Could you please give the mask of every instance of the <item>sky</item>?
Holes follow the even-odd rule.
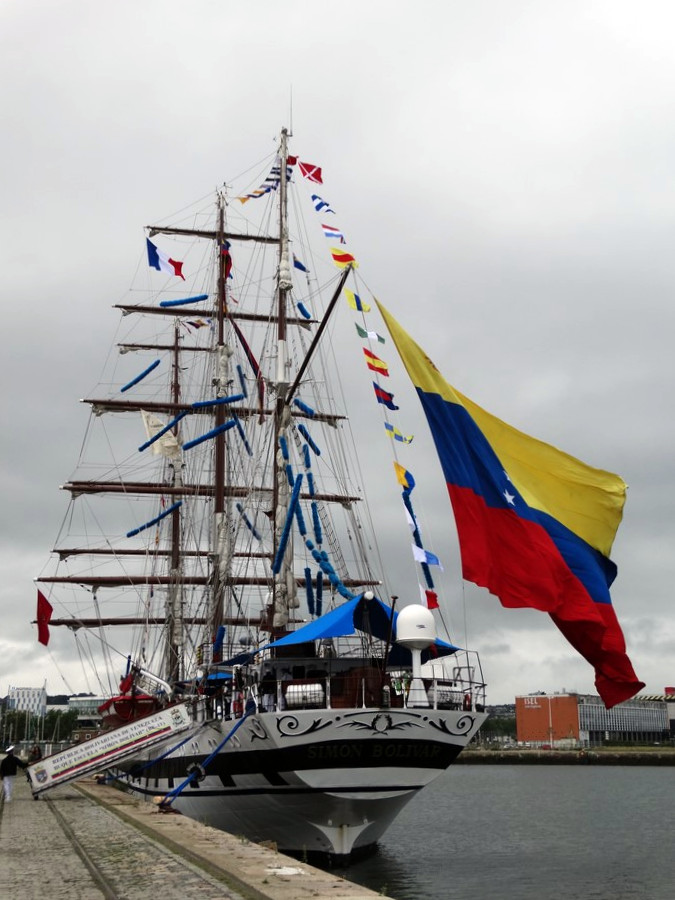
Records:
[[[269,154],[281,126],[293,123],[294,146],[322,169],[368,284],[456,387],[502,419],[595,465],[619,473],[629,485],[627,506],[612,553],[620,571],[611,594],[636,672],[652,694],[675,682],[675,630],[670,609],[675,538],[675,419],[671,416],[675,371],[671,346],[675,329],[673,242],[675,235],[675,10],[669,2],[490,0],[409,3],[346,0],[337,7],[308,3],[123,0],[105,5],[76,0],[6,0],[0,7],[0,112],[3,124],[0,232],[4,297],[0,550],[0,696],[12,685],[46,686],[51,694],[85,688],[64,638],[43,649],[36,641],[34,577],[43,569],[67,505],[59,489],[74,470],[88,413],[77,401],[93,389],[118,321],[110,307],[125,297],[137,265],[143,226],[181,208]],[[594,692],[592,671],[540,612],[503,610],[495,598],[461,580],[452,518],[425,424],[400,376],[397,389],[410,400],[410,429],[417,435],[405,464],[417,474],[416,504],[429,544],[445,563],[443,595],[460,604],[458,638],[480,652],[490,703],[506,703],[532,690]],[[369,477],[379,510],[399,501],[374,468]]]

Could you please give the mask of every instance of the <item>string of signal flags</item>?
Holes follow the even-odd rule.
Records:
[[[417,518],[412,505],[411,495],[416,483],[413,475],[394,458],[393,464],[397,480],[402,488],[402,498],[406,516],[413,540],[412,547],[413,557],[420,565],[424,578],[424,585],[419,585],[422,602],[430,609],[439,608],[430,566],[443,568],[437,556],[424,548]],[[333,224],[321,222],[322,233],[331,242],[330,253],[334,264],[339,270],[347,267],[358,268],[358,261],[347,248],[347,240],[342,229]],[[362,348],[366,366],[381,378],[390,378],[388,364],[369,348],[374,344],[386,344],[386,339],[376,331],[369,330],[354,321],[358,338],[369,342],[369,346]],[[268,175],[258,188],[237,198],[243,204],[252,199],[257,199],[277,189],[281,180],[281,160],[277,157]],[[311,183],[323,185],[322,167],[301,161],[297,156],[288,156],[286,168],[286,180],[291,181],[296,165],[302,176]],[[169,258],[148,240],[147,245],[149,266],[182,278],[182,263]],[[355,291],[343,288],[343,292],[349,308],[365,317],[372,309]],[[399,407],[394,402],[394,394],[372,381],[376,402],[388,411],[398,411]],[[413,435],[406,435],[390,422],[384,411],[384,425],[386,432],[394,441],[407,445],[413,442]],[[330,203],[320,195],[312,192],[311,201],[315,211],[323,217],[336,214]],[[293,266],[300,271],[307,273],[309,269],[293,254]],[[305,318],[310,318],[309,312],[300,301],[297,308]],[[229,244],[224,251],[229,256]]]
[[[402,488],[402,498],[407,521],[413,538],[412,549],[414,559],[420,564],[424,579],[424,585],[419,585],[422,602],[430,609],[438,608],[439,604],[430,567],[437,566],[442,570],[442,565],[437,556],[424,548],[417,518],[412,505],[411,495],[416,483],[412,473],[394,458],[393,464],[397,481]],[[347,266],[359,267],[355,257],[346,248],[347,240],[341,228],[321,221],[322,234],[331,242],[330,253],[336,268],[343,269]],[[386,344],[386,339],[376,331],[367,329],[355,321],[355,328],[359,338],[369,343],[369,347],[362,347],[366,366],[381,378],[390,377],[388,364],[372,351],[371,345]],[[392,439],[405,445],[412,443],[414,435],[406,435],[388,421],[386,410],[397,411],[401,408],[394,403],[394,394],[381,386],[378,381],[372,381],[376,402],[384,408],[385,430]],[[365,317],[372,309],[355,291],[343,287],[343,293],[348,305],[354,312],[362,314],[365,326]],[[328,214],[335,215],[335,211],[327,200],[317,194],[311,194],[311,200],[315,210],[323,217]],[[321,167],[311,167],[312,177],[304,172],[300,163],[300,170],[309,180],[322,184]],[[295,260],[296,267],[307,270]]]

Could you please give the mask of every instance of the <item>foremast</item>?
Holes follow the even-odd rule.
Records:
[[[273,495],[274,549],[275,559],[286,526],[291,492],[291,487],[288,481],[281,443],[287,439],[291,417],[287,397],[290,384],[287,348],[287,296],[292,287],[289,245],[287,200],[288,134],[285,128],[281,131],[279,155],[280,163],[279,200],[279,258],[277,286],[277,335],[276,398],[274,426],[274,472]],[[292,533],[286,551],[274,577],[272,597],[271,624],[273,630],[283,630],[288,623],[291,609],[298,608],[299,604],[292,565]]]
[[[287,355],[286,328],[288,323],[287,308],[287,296],[292,288],[291,269],[291,254],[289,245],[287,200],[288,164],[287,130],[282,128],[279,153],[280,161],[279,204],[279,251],[277,311],[277,354],[275,419],[274,423],[275,455],[273,494],[274,548],[273,558],[276,559],[283,533],[289,526],[288,519],[292,487],[286,473],[287,468],[281,445],[288,442],[292,419],[291,403],[326,328],[351,269],[351,265],[345,267],[308,350],[292,382],[290,378],[290,361]],[[292,529],[290,529],[284,554],[274,575],[272,603],[268,613],[272,632],[282,632],[290,621],[292,611],[300,606],[297,594],[298,579],[293,572]],[[367,583],[362,581],[350,585]]]

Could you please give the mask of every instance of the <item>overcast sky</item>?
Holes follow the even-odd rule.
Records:
[[[73,0],[6,0],[0,6],[0,110],[3,126],[0,184],[3,294],[0,696],[9,685],[46,686],[51,694],[84,687],[65,635],[45,649],[36,643],[34,577],[43,569],[68,501],[58,487],[73,473],[88,412],[76,401],[94,387],[118,320],[111,306],[125,296],[137,267],[145,225],[185,206],[269,154],[293,98],[294,150],[323,167],[330,196],[369,286],[432,357],[447,379],[492,413],[596,466],[620,473],[629,485],[629,498],[612,555],[620,570],[612,595],[636,672],[652,694],[675,682],[675,633],[671,614],[675,536],[674,302],[675,178],[675,9],[670,2],[487,0],[410,3],[345,0],[342,4],[133,0],[104,4]],[[446,564],[445,596],[467,604],[461,637],[480,650],[491,702],[512,702],[515,694],[566,689],[593,692],[593,674],[542,613],[503,610],[486,592],[460,584],[452,520],[442,484],[429,467],[429,438],[418,412],[410,412],[416,439],[407,459],[418,480],[417,502],[427,540]]]

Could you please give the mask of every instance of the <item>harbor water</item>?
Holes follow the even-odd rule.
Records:
[[[674,821],[675,767],[502,765],[455,765],[409,803],[382,840],[378,854],[343,871],[344,877],[399,900],[560,900],[671,900],[675,895]]]

